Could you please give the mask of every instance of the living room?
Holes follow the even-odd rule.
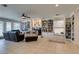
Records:
[[[0,49],[0,53],[4,53],[4,54],[6,53],[11,54],[9,53],[19,54],[24,53],[22,54],[33,53],[79,53],[79,52],[78,48],[79,50],[78,44],[79,46],[78,42],[79,44],[78,35],[78,25],[79,27],[78,22],[79,22],[78,20],[79,16],[78,18],[79,12],[79,4],[74,4],[76,5],[72,4],[71,5],[69,4],[43,4],[45,5],[41,4],[0,4],[0,47],[1,45]],[[73,46],[73,50],[72,48]]]

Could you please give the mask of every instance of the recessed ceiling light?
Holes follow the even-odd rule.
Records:
[[[54,5],[57,7],[60,5],[58,4]]]

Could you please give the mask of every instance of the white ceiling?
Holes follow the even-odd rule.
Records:
[[[7,11],[8,13],[10,12],[13,13],[14,16],[15,16],[15,18],[19,18],[22,15],[22,13],[26,13],[28,15],[32,17],[44,17],[45,18],[45,17],[52,17],[55,16],[56,14],[61,14],[61,15],[64,15],[68,17],[70,15],[70,13],[72,13],[73,10],[75,10],[78,7],[79,7],[79,5],[78,4],[61,4],[61,5],[59,5],[59,7],[56,7],[55,4],[10,4],[8,5],[9,6],[4,8],[4,7],[0,6],[0,12],[3,12],[5,15]],[[10,13],[11,17],[13,16]],[[6,18],[7,16],[9,17],[8,15],[6,15]],[[1,16],[2,14],[0,15]],[[4,11],[3,11],[4,10]],[[16,15],[16,16],[15,15]],[[14,18],[14,17],[13,17]]]

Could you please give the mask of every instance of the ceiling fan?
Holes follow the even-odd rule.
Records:
[[[32,17],[28,16],[28,14],[31,14],[31,8],[30,8],[26,10],[28,12],[26,13],[27,12],[22,13],[22,17],[23,19],[30,18]]]
[[[23,13],[21,17],[22,19],[31,18],[30,16],[25,15],[25,13]]]
[[[9,7],[8,6],[7,4],[1,4],[1,6],[5,7]]]

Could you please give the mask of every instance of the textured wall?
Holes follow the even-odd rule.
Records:
[[[74,23],[74,39],[75,37],[74,43],[79,45],[79,9],[77,9],[76,11],[75,9],[74,16],[75,16]]]

